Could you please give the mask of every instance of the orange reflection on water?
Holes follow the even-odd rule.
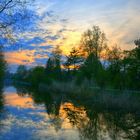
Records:
[[[11,106],[15,106],[23,108],[34,108],[33,102],[32,98],[28,97],[30,96],[22,97],[15,93],[10,93],[12,94],[6,94],[5,97],[6,104]]]
[[[60,110],[60,117],[66,120],[64,122],[62,125],[63,128],[70,128],[73,124],[73,126],[82,127],[84,126],[82,125],[86,125],[89,120],[89,118],[88,118],[85,110],[84,107],[76,107],[71,103],[63,103],[65,104],[61,105]]]
[[[76,107],[71,103],[67,103],[69,102],[65,103],[62,105],[61,104],[60,111],[60,116],[61,116],[65,117],[69,114],[67,114],[68,112],[68,110],[70,110],[79,114],[81,114],[79,115],[85,117],[86,116],[86,112],[84,108],[85,107]],[[65,116],[65,115],[66,115],[66,116]]]

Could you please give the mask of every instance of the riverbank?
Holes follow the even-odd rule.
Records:
[[[82,102],[80,103],[85,104],[91,106],[93,106],[95,109],[98,105],[98,108],[106,110],[110,110],[110,109],[115,111],[118,110],[125,110],[129,112],[136,112],[139,114],[140,114],[139,110],[140,104],[140,92],[138,91],[119,90],[107,89],[102,89],[98,87],[91,87],[87,85],[84,85],[78,86],[71,82],[72,83],[60,83],[54,82],[54,83],[48,86],[47,86],[44,84],[40,84],[39,89],[39,91],[44,93],[45,92],[52,94],[54,94],[54,93],[59,96],[59,94],[63,96],[68,96],[66,97],[70,99],[68,100],[75,100],[75,103]]]
[[[84,95],[88,96],[89,95],[93,95],[94,92],[99,93],[97,92],[101,93],[103,92],[104,93],[123,93],[128,94],[126,93],[135,94],[139,94],[140,96],[140,91],[135,90],[119,89],[105,88],[101,88],[96,86],[96,87],[91,84],[87,83],[84,83],[80,85],[75,84],[75,82],[51,82],[53,83],[49,85],[45,84],[39,84],[38,88],[41,92],[42,90],[47,92],[48,92],[48,91],[60,93],[70,94],[74,93],[73,94],[81,95],[85,96]]]
[[[33,90],[40,96],[37,97],[43,96],[43,98],[47,98],[44,96],[48,95],[52,96],[51,97],[59,99],[59,98],[63,98],[63,100],[66,96],[66,101],[71,101],[69,100],[75,101],[75,104],[79,103],[80,104],[85,104],[91,106],[95,107],[94,108],[98,107],[99,109],[108,110],[115,110],[113,111],[120,110],[125,110],[129,112],[136,112],[139,114],[140,114],[139,110],[140,104],[140,92],[138,91],[123,90],[109,89],[102,89],[98,87],[91,87],[91,85],[89,84],[76,85],[74,82],[53,82],[51,85],[41,84],[37,87],[28,86],[29,90],[30,88]]]

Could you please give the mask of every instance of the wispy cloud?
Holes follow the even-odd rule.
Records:
[[[22,57],[18,58],[18,47],[13,47],[14,52],[12,52],[12,49],[8,49],[6,56],[8,55],[7,60],[11,57],[15,57],[15,63],[22,64],[20,63],[27,64],[30,62],[30,64],[40,63],[42,62],[43,64],[49,53],[52,48],[58,45],[63,49],[64,53],[68,53],[72,46],[76,46],[80,40],[81,34],[88,28],[94,25],[98,25],[106,34],[110,44],[116,43],[120,45],[124,49],[129,49],[133,47],[133,40],[138,37],[139,37],[140,33],[139,29],[140,21],[139,15],[140,11],[140,1],[138,0],[85,0],[38,0],[35,8],[37,16],[36,22],[37,24],[35,29],[31,31],[27,31],[21,34],[21,38],[19,41],[22,45],[23,57],[22,55],[23,61],[18,61]],[[9,63],[12,63],[11,58]],[[28,56],[29,53],[32,56]]]

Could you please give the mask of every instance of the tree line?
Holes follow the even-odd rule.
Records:
[[[69,54],[64,57],[63,53],[59,46],[56,47],[52,50],[51,55],[48,59],[45,67],[39,66],[27,70],[25,66],[19,66],[15,75],[15,79],[23,80],[31,83],[34,85],[38,85],[41,83],[51,84],[53,81],[64,82],[69,82],[74,81],[77,86],[85,82],[89,84],[94,87],[108,88],[121,89],[125,89],[140,90],[140,39],[136,39],[133,43],[137,46],[131,50],[122,50],[116,45],[112,47],[108,46],[106,35],[98,26],[94,26],[90,29],[89,29],[83,33],[79,46],[72,48]]]

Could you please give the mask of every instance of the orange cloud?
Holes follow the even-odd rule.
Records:
[[[21,50],[23,51],[11,52],[6,52],[5,54],[5,58],[8,63],[17,64],[21,65],[22,64],[26,64],[26,65],[30,64],[34,62],[34,55],[33,57],[35,50],[30,50],[32,51],[28,50]]]

